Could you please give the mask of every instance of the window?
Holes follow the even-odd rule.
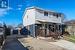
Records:
[[[54,13],[53,16],[56,16],[58,19],[59,15],[56,13]]]
[[[53,15],[54,16],[56,16],[54,12]]]
[[[44,16],[48,16],[48,12],[44,12]]]
[[[51,12],[48,13],[51,15],[53,15],[53,13]]]
[[[58,18],[59,16],[57,13],[56,17]]]

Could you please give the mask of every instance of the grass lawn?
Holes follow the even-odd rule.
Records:
[[[75,43],[75,35],[71,35],[67,36],[64,36],[64,39],[72,42]]]

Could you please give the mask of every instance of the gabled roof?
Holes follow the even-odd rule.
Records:
[[[33,6],[34,7],[30,7],[26,8],[26,10],[33,9],[35,9],[44,11],[56,13],[64,14],[62,13],[53,11],[41,8]]]

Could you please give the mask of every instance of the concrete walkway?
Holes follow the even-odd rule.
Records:
[[[64,40],[59,40],[56,42],[49,42],[49,43],[62,47],[67,49],[68,50],[75,50],[75,44],[71,42]]]
[[[23,46],[17,39],[17,38],[14,37],[13,39],[12,37],[10,38],[11,37],[7,38],[3,47],[3,50],[29,50]]]
[[[34,50],[67,50],[64,48],[60,47],[56,45],[50,44],[49,42],[42,40],[30,37],[26,38],[17,39],[26,47],[27,46],[28,46],[32,47],[29,49]]]

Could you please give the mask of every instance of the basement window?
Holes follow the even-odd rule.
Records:
[[[44,12],[44,16],[48,16],[48,12]]]

